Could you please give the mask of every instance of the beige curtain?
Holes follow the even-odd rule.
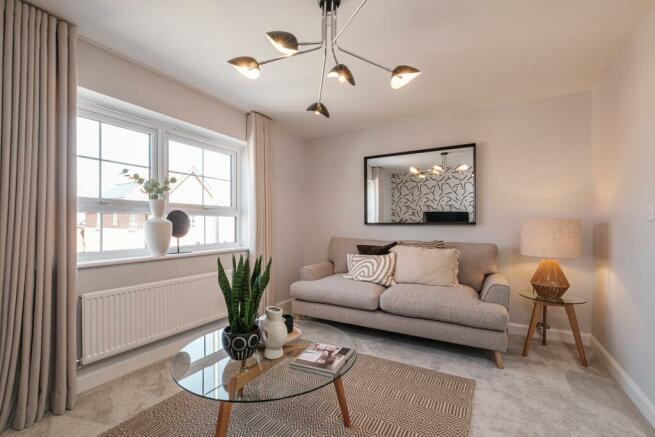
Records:
[[[250,254],[255,257],[262,254],[265,261],[272,257],[274,244],[273,233],[273,226],[272,159],[270,132],[271,123],[270,119],[258,113],[251,112],[247,116],[247,139],[252,193],[249,211],[250,215]],[[275,264],[281,260],[273,260],[271,278],[266,292],[262,299],[260,308],[275,304]]]
[[[17,430],[26,427],[42,418],[47,409],[58,415],[74,406],[76,391],[76,250],[75,246],[76,188],[75,130],[76,124],[76,28],[19,0],[0,0],[1,99],[0,133],[0,280],[2,287],[0,306],[0,433],[10,425]]]

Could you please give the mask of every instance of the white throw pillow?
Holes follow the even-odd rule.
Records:
[[[393,285],[393,278],[395,267],[396,256],[393,252],[386,255],[369,255],[347,254],[348,273],[343,275],[344,278],[375,283],[387,287]]]
[[[460,251],[456,249],[440,249],[404,246],[399,245],[392,248],[391,252],[396,254],[396,267],[394,277],[395,283],[409,283],[438,286],[458,286],[458,267]]]

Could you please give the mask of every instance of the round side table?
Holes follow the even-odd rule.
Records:
[[[579,305],[587,303],[586,299],[573,295],[568,294],[559,298],[547,298],[539,296],[532,290],[520,291],[520,295],[525,298],[533,301],[533,309],[531,319],[522,354],[525,358],[528,354],[531,343],[534,336],[535,330],[539,330],[542,337],[542,344],[546,346],[546,339],[548,326],[547,321],[547,308],[550,306],[564,307],[566,311],[575,341],[581,365],[587,368],[588,364],[582,342],[575,312],[575,305]],[[542,317],[542,322],[538,321],[540,314]]]

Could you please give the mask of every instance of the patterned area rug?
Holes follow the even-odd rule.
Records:
[[[344,427],[334,387],[330,385],[309,394],[281,401],[233,405],[228,436],[261,437],[366,436],[392,437],[429,436],[468,436],[470,429],[474,384],[473,380],[360,354],[353,368],[344,378],[344,383],[353,426],[350,430]],[[218,402],[199,398],[185,392],[181,392],[133,417],[103,434],[102,437],[141,437],[214,436]]]

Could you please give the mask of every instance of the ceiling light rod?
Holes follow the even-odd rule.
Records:
[[[332,38],[333,43],[337,43],[336,42],[343,32],[348,26],[365,4],[368,0],[363,0],[359,7],[357,8],[341,29],[333,39]],[[336,13],[336,8],[335,11]]]
[[[321,103],[322,93],[324,83],[326,63],[327,59],[327,44],[323,44],[320,46],[324,48],[324,52],[322,70],[319,91],[318,97],[318,101],[317,101],[320,107]],[[327,39],[327,14],[326,7],[327,1],[323,8],[322,31],[322,39],[325,43]]]
[[[337,23],[337,9],[334,9],[334,10],[331,17],[331,40],[334,42],[334,34],[336,29]],[[335,65],[339,65],[336,54],[335,47],[334,43],[332,45],[331,43],[331,50],[335,63]]]

